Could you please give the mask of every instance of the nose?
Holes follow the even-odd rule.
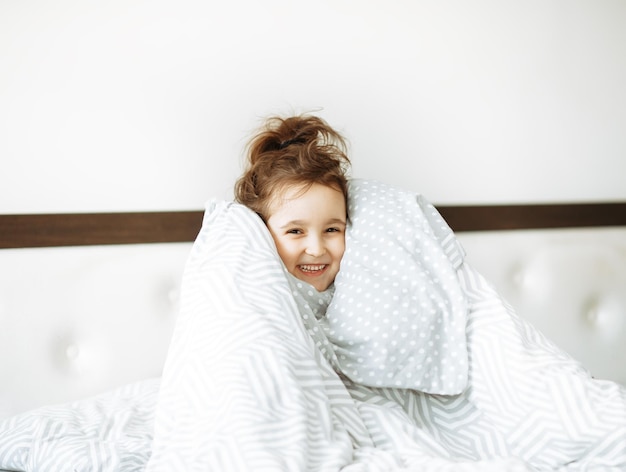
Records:
[[[307,240],[307,244],[305,249],[305,253],[313,257],[319,257],[323,255],[326,251],[326,249],[323,241],[320,237],[311,235]]]

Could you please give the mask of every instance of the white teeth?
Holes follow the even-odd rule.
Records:
[[[327,265],[301,265],[300,268],[305,271],[316,271],[321,270]]]

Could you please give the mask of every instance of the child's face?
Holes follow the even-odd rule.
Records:
[[[274,240],[280,256],[288,271],[297,278],[310,284],[319,291],[324,291],[332,284],[338,271],[345,248],[346,211],[344,196],[341,192],[330,187],[314,183],[306,192],[302,193],[302,186],[288,187],[280,197],[276,199],[270,207],[270,214],[267,220],[267,225]]]

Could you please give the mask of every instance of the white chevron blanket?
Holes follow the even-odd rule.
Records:
[[[243,206],[224,202],[210,204],[187,265],[183,282],[183,301],[161,382],[131,387],[154,393],[140,411],[132,400],[116,405],[117,391],[100,398],[110,407],[82,429],[118,431],[99,444],[95,433],[88,444],[76,445],[75,423],[70,412],[86,405],[67,406],[55,424],[57,433],[41,445],[32,429],[51,431],[40,411],[38,427],[33,426],[32,413],[0,423],[0,466],[11,470],[286,471],[379,471],[626,470],[626,389],[612,382],[594,380],[584,368],[516,315],[484,278],[463,261],[463,252],[437,211],[419,196],[370,181],[352,181],[350,188],[351,219],[342,267],[333,290],[320,294],[287,273],[278,257],[269,232],[258,217]],[[133,411],[151,412],[133,422]],[[141,438],[142,452],[130,438]],[[153,439],[151,414],[155,415]]]

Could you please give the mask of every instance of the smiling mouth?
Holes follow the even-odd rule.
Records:
[[[324,271],[328,266],[327,264],[318,264],[316,265],[302,265],[298,266],[301,271],[308,275],[316,275]]]

